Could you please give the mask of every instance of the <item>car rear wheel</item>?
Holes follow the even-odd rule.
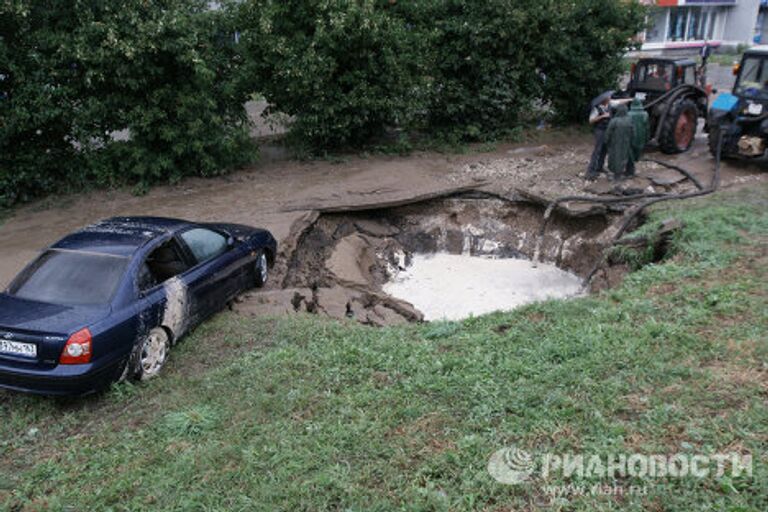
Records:
[[[255,273],[255,287],[261,287],[265,286],[268,280],[269,275],[269,271],[268,260],[266,256],[266,253],[262,251],[257,258],[254,269]]]
[[[671,107],[665,119],[662,128],[660,140],[660,146],[663,152],[669,154],[681,153],[688,150],[692,144],[697,130],[698,120],[698,112],[696,104],[688,98],[674,103]]]
[[[142,341],[138,359],[136,362],[136,377],[140,380],[145,381],[156,377],[160,372],[164,366],[167,359],[170,347],[170,341],[168,335],[164,329],[158,327],[151,330]]]

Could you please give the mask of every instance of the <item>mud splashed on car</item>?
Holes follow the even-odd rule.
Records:
[[[183,335],[188,327],[189,321],[190,304],[188,288],[179,277],[173,277],[165,282],[164,286],[167,300],[163,317],[163,325],[171,329],[175,340]]]

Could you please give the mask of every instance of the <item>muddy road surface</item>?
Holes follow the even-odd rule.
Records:
[[[261,163],[221,178],[186,180],[177,185],[159,187],[144,196],[134,196],[128,191],[101,191],[47,200],[15,209],[0,227],[0,285],[4,288],[18,271],[42,249],[77,228],[111,216],[150,215],[176,217],[197,221],[235,222],[271,229],[280,244],[280,255],[271,284],[262,292],[247,294],[236,307],[246,313],[256,314],[294,310],[325,312],[331,316],[353,316],[355,306],[366,323],[380,324],[419,319],[419,312],[379,291],[386,276],[373,278],[373,287],[351,289],[332,276],[361,269],[338,270],[338,265],[360,265],[355,252],[361,245],[382,248],[387,235],[371,236],[370,230],[389,229],[371,225],[366,232],[323,232],[335,244],[345,238],[346,253],[335,255],[331,249],[312,258],[313,247],[305,242],[313,232],[319,237],[318,225],[329,231],[326,216],[360,212],[363,217],[389,210],[406,207],[451,197],[453,193],[483,194],[518,205],[534,205],[541,210],[549,200],[563,195],[584,194],[602,195],[611,193],[613,186],[605,177],[590,185],[581,178],[591,151],[591,137],[587,134],[541,133],[530,143],[497,146],[492,152],[452,155],[424,152],[405,157],[351,157],[339,162],[323,161],[300,162],[283,159],[275,150],[267,150]],[[638,167],[639,177],[622,186],[630,191],[684,191],[692,187],[690,181],[654,163],[641,163]],[[700,134],[690,152],[672,157],[654,153],[647,155],[687,168],[703,182],[708,183],[715,165],[707,150],[705,135]],[[745,186],[768,179],[768,172],[759,166],[740,163],[722,164],[722,187]],[[580,221],[590,226],[609,213],[592,205],[566,205],[569,227],[574,234]],[[400,236],[400,244],[407,247],[414,235]],[[526,218],[531,231],[535,223]],[[375,271],[376,264],[362,271]],[[450,237],[452,229],[441,230]],[[309,263],[302,267],[302,257]]]

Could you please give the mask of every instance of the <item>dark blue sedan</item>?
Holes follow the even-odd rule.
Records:
[[[176,219],[145,217],[123,217],[106,220],[65,237],[45,251],[17,276],[0,298],[0,387],[47,395],[78,395],[98,390],[127,377],[144,380],[157,376],[166,361],[170,347],[190,329],[220,309],[244,290],[265,285],[277,251],[276,241],[268,231],[235,224],[198,224]]]

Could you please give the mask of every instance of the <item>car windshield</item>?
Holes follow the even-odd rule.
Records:
[[[753,97],[768,98],[768,64],[765,63],[766,58],[756,57],[745,57],[742,62],[739,75],[734,90],[737,95],[748,97]]]
[[[637,66],[635,88],[640,89],[645,89],[659,91],[664,91],[670,89],[672,76],[674,70],[672,64],[658,63],[642,63]]]
[[[67,305],[96,305],[108,303],[111,299],[127,264],[127,258],[101,254],[70,251],[49,250],[44,253],[14,281],[8,291],[10,295],[25,299],[48,303]]]

